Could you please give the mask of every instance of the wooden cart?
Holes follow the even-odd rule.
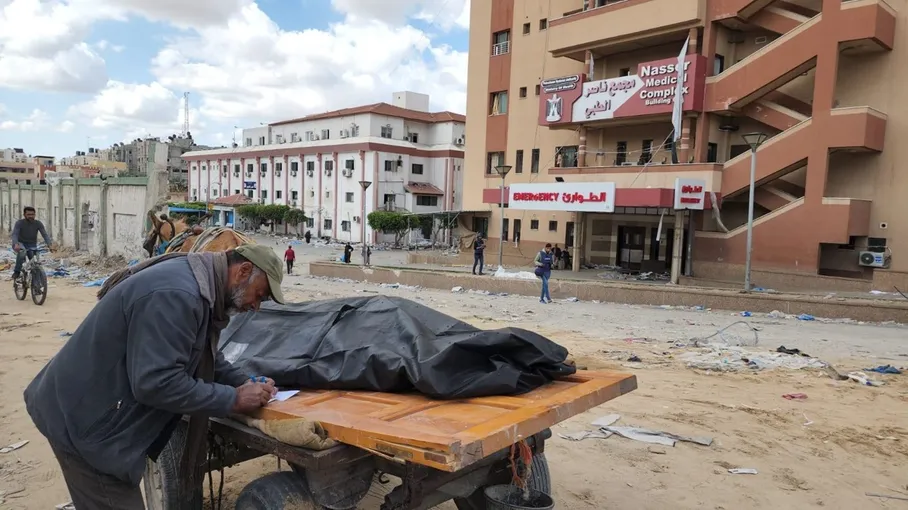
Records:
[[[214,460],[205,463],[204,469],[216,470],[265,455],[274,455],[290,464],[292,472],[272,473],[249,484],[237,500],[237,510],[281,510],[288,501],[308,500],[314,509],[353,509],[367,495],[374,483],[387,484],[386,473],[401,481],[385,496],[380,510],[428,509],[453,499],[459,509],[486,509],[482,489],[486,486],[511,482],[510,446],[524,440],[535,452],[530,487],[551,494],[548,469],[544,455],[544,442],[552,435],[548,428],[637,388],[635,376],[629,374],[581,371],[574,375],[520,396],[492,397],[453,401],[432,400],[420,395],[332,391],[306,391],[284,402],[271,403],[261,412],[264,419],[306,418],[320,422],[330,436],[344,444],[322,452],[291,447],[232,420],[211,419],[211,432],[217,453]],[[191,502],[177,496],[177,475],[185,432],[181,427],[156,463],[149,463],[144,481],[148,510],[200,510],[202,487]]]

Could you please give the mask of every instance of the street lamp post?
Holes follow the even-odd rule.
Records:
[[[368,245],[366,239],[366,226],[367,222],[366,215],[366,191],[372,183],[364,180],[359,182],[363,190],[362,201],[362,214],[361,218],[362,228],[362,255],[363,265],[367,266],[370,265],[368,249]]]
[[[505,178],[513,166],[507,165],[500,165],[495,167],[495,169],[501,178],[501,184],[499,209],[500,215],[500,233],[499,237],[500,241],[499,246],[498,267],[501,268],[503,261],[504,233],[505,218],[504,215],[505,193]]]
[[[744,287],[745,292],[750,292],[751,288],[751,272],[752,258],[753,236],[755,181],[757,154],[758,149],[768,138],[766,134],[761,132],[754,132],[742,135],[743,140],[751,147],[751,161],[749,187],[748,214],[746,246],[745,280]]]

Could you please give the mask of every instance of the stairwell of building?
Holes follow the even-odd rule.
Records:
[[[872,153],[881,151],[887,116],[868,107],[826,108],[806,104],[775,90],[818,65],[818,54],[826,55],[823,66],[837,66],[830,56],[846,49],[860,47],[866,51],[891,51],[894,38],[894,11],[882,0],[852,0],[841,4],[839,12],[822,12],[809,19],[803,14],[775,6],[748,15],[754,23],[773,24],[783,35],[719,74],[707,79],[706,111],[719,112],[737,111],[781,131],[762,145],[757,152],[755,201],[762,213],[754,222],[754,263],[769,268],[773,266],[815,272],[818,266],[818,247],[820,243],[847,243],[850,236],[868,235],[870,201],[824,197],[822,192],[813,194],[781,178],[801,168],[816,181],[826,181],[822,174],[828,173],[828,158],[816,157],[824,151],[847,150]],[[696,232],[701,261],[743,264],[745,252],[746,224],[735,223],[735,228],[728,232]],[[735,196],[748,192],[751,154],[747,152],[723,164],[722,200],[741,201]],[[824,67],[827,76],[834,75],[835,67]],[[829,83],[814,84],[814,94]],[[740,1],[740,5],[749,7],[757,3]],[[838,51],[829,52],[829,45],[836,45]]]

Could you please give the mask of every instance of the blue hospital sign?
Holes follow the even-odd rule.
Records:
[[[247,190],[255,190],[256,188],[256,182],[254,181],[244,181],[244,189]]]

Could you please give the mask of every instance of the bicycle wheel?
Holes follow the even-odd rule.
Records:
[[[15,295],[17,299],[21,301],[26,299],[28,290],[27,273],[23,271],[18,278],[13,280],[14,290]]]
[[[43,305],[47,296],[47,279],[43,269],[40,268],[33,271],[31,278],[32,300],[37,305]]]

